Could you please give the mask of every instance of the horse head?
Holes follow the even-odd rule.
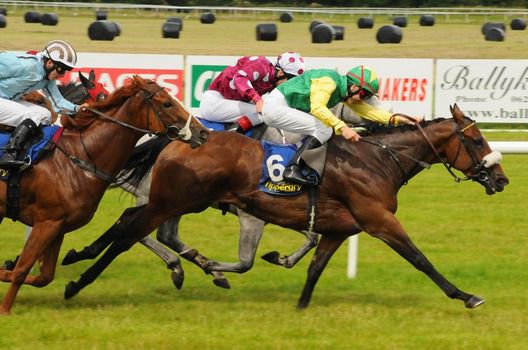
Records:
[[[163,134],[172,140],[180,140],[191,145],[192,148],[198,147],[207,141],[209,134],[209,130],[196,120],[180,101],[174,98],[163,88],[153,81],[134,76],[129,83],[113,92],[108,98],[93,105],[94,109],[91,109],[90,114],[95,113],[105,119],[118,119],[117,123],[138,131],[156,135]],[[118,106],[122,113],[117,113],[111,118],[98,110],[108,110]],[[134,118],[134,125],[128,124]],[[129,99],[128,103],[124,102]]]
[[[88,77],[85,77],[79,70],[78,74],[82,85],[85,89],[89,96],[92,101],[100,101],[106,98],[110,93],[106,90],[102,84],[96,81],[95,73],[94,70],[91,70]]]
[[[456,169],[463,172],[467,178],[477,182],[484,186],[487,194],[491,195],[497,192],[501,192],[509,182],[500,165],[500,160],[503,158],[500,152],[492,150],[474,121],[464,115],[456,104],[450,107],[450,111],[456,124],[456,137],[451,138],[444,151],[448,163]]]

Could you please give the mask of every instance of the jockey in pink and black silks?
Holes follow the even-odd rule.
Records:
[[[305,70],[304,59],[298,54],[291,51],[278,56],[275,65],[263,56],[249,56],[241,57],[234,66],[227,67],[211,84],[203,96],[200,105],[200,116],[204,119],[212,121],[225,123],[238,122],[240,126],[238,131],[244,131],[263,122],[261,115],[263,103],[262,96],[272,90],[278,85],[292,77],[302,74]]]

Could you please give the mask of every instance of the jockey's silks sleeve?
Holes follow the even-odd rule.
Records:
[[[390,112],[376,108],[376,107],[367,103],[363,101],[358,101],[351,104],[345,103],[351,109],[357,114],[363,118],[385,125],[389,124],[390,119],[392,114]],[[395,116],[397,117],[393,118],[395,127],[399,121],[399,117]]]
[[[336,89],[336,84],[333,79],[326,77],[311,79],[310,94],[310,113],[326,125],[332,127],[337,135],[341,133],[340,129],[346,125],[343,121],[338,118],[331,112],[327,106],[331,95]]]

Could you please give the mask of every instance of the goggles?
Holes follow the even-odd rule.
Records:
[[[54,65],[55,69],[56,70],[58,74],[62,75],[63,74],[67,71],[71,71],[72,69],[72,68],[62,64],[54,61]]]

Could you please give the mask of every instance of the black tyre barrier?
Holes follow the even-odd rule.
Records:
[[[182,31],[183,29],[183,22],[182,18],[176,17],[170,17],[168,18],[167,18],[166,22],[174,23],[178,23],[180,25],[180,29],[178,30]]]
[[[504,31],[506,31],[506,27],[504,23],[500,23],[486,22],[481,28],[481,32],[482,34],[486,34],[487,30],[488,30],[491,28],[499,28],[503,30]]]
[[[200,18],[200,22],[203,24],[213,24],[215,21],[215,15],[212,13],[203,13]]]
[[[325,23],[321,23],[313,28],[312,31],[312,43],[331,43],[336,34],[336,33],[335,29],[331,26]]]
[[[109,22],[115,26],[116,36],[120,36],[121,34],[121,27],[119,23],[114,21],[107,21]]]
[[[385,25],[380,28],[377,33],[376,36],[378,43],[400,43],[402,39],[402,32],[401,28],[395,25]]]
[[[180,23],[174,22],[165,22],[162,27],[162,37],[165,38],[179,38],[180,28],[181,30]]]
[[[7,9],[5,8],[0,8],[0,14],[5,15],[3,16],[7,16]]]
[[[345,27],[343,26],[332,26],[335,32],[334,40],[344,40],[344,35]]]
[[[283,23],[289,23],[293,21],[293,17],[292,13],[288,12],[283,12],[280,16],[280,21]]]
[[[109,41],[113,40],[115,36],[118,36],[119,27],[116,23],[111,21],[102,20],[100,21],[96,21],[91,23],[88,29],[88,35],[91,40],[102,40]]]
[[[0,28],[5,28],[7,24],[6,17],[4,14],[0,14]]]
[[[525,19],[512,19],[510,26],[512,30],[525,30],[527,24]]]
[[[41,15],[41,23],[44,25],[54,26],[58,24],[59,19],[57,14],[53,13],[46,13]]]
[[[359,17],[357,24],[358,28],[363,29],[369,28],[373,28],[374,24],[374,20],[373,18],[365,17],[361,17],[360,19]]]
[[[102,10],[96,10],[96,20],[107,20],[107,12]]]
[[[41,14],[38,12],[32,11],[28,11],[27,13],[26,11],[24,18],[26,23],[40,23],[41,19]]]
[[[419,22],[420,26],[433,26],[435,22],[435,17],[431,15],[422,15],[420,18]]]
[[[402,16],[398,16],[393,18],[393,24],[399,27],[406,27],[407,25],[407,18]]]
[[[498,27],[492,27],[487,30],[485,34],[485,40],[490,41],[504,41],[505,37],[505,31]]]
[[[310,23],[309,28],[310,34],[316,26],[320,24],[325,24],[325,22],[317,20],[315,20]]]
[[[272,23],[266,23],[262,24],[258,24],[256,27],[256,40],[259,41],[275,41],[277,38],[277,28],[276,24]]]

